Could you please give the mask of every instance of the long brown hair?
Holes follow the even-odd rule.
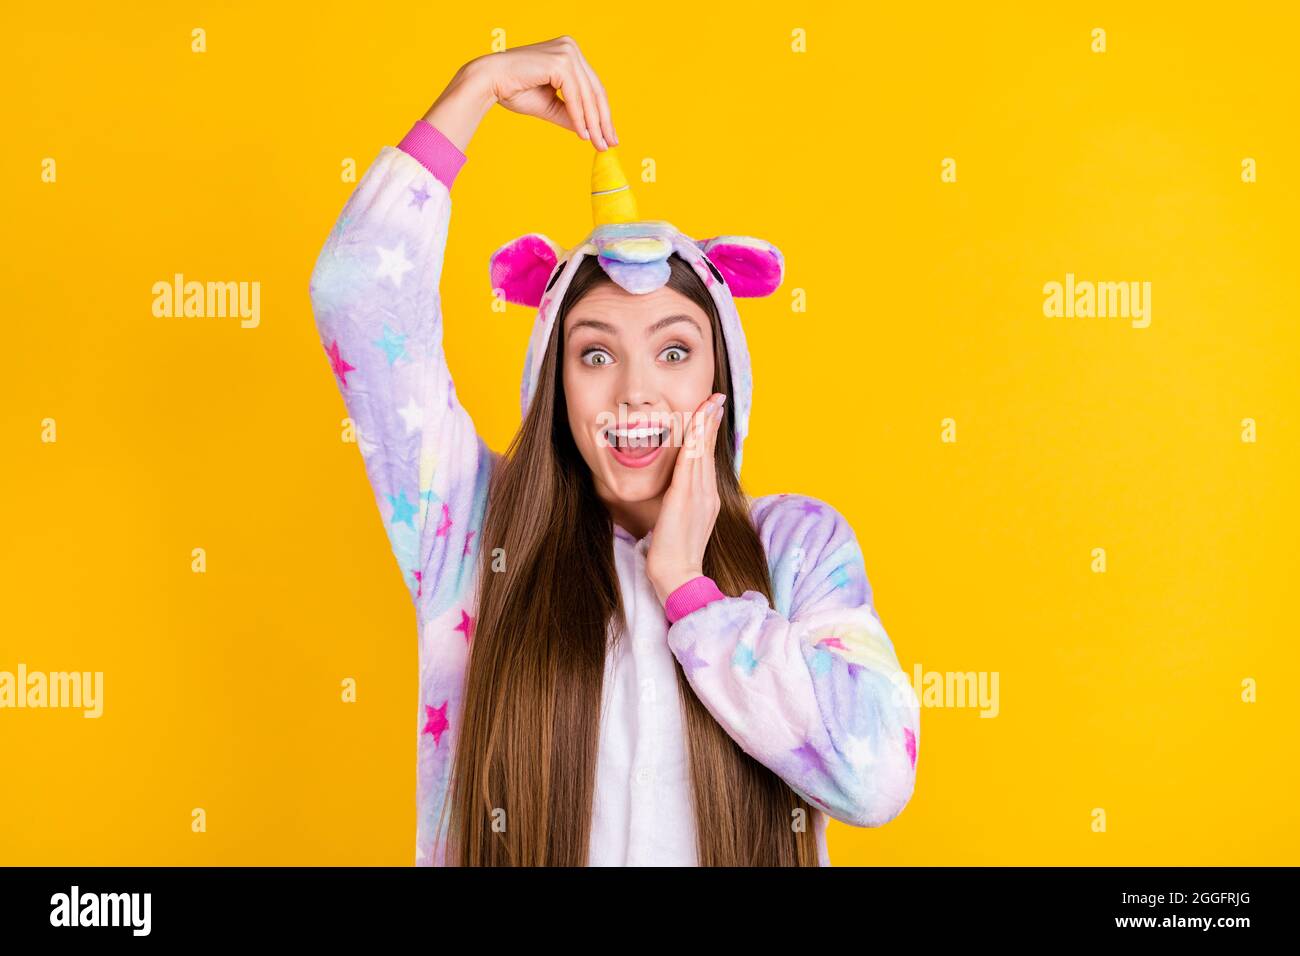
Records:
[[[586,866],[588,859],[605,657],[609,642],[620,639],[626,625],[613,554],[613,519],[596,494],[591,473],[575,445],[568,422],[561,370],[565,315],[587,292],[609,279],[592,255],[579,266],[562,302],[525,420],[496,467],[489,489],[480,547],[478,615],[474,630],[446,810],[450,808],[446,865]],[[679,662],[674,661],[691,773],[699,865],[818,865],[813,809],[770,770],[742,750],[696,697]],[[734,468],[732,402],[728,402],[715,447],[720,508],[702,568],[728,596],[754,589],[773,600],[767,560]],[[713,391],[731,392],[729,366],[715,302],[690,265],[673,252],[668,286],[699,304],[711,318],[715,361]]]

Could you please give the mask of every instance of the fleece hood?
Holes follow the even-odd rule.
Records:
[[[732,377],[727,401],[732,407],[735,432],[734,462],[739,474],[744,439],[747,435],[753,388],[750,356],[734,298],[768,296],[780,286],[784,275],[783,255],[773,244],[750,236],[722,235],[698,241],[664,220],[639,220],[635,198],[620,166],[615,147],[596,153],[593,164],[591,200],[595,227],[579,244],[566,249],[541,233],[527,233],[504,244],[490,255],[491,288],[502,291],[506,301],[537,308],[525,360],[521,391],[521,413],[526,414],[536,389],[540,365],[565,293],[584,256],[595,255],[608,277],[633,295],[649,293],[665,284],[671,273],[668,257],[675,252],[695,269],[715,301]]]

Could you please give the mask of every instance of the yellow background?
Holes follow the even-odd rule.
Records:
[[[2,670],[104,670],[106,712],[0,710],[0,864],[411,864],[415,830],[416,622],[354,446],[339,440],[344,408],[314,327],[306,288],[313,262],[353,186],[339,177],[348,156],[364,171],[384,144],[396,144],[462,62],[488,51],[493,28],[517,46],[570,32],[608,88],[624,157],[656,159],[658,183],[637,185],[642,211],[697,235],[754,234],[785,252],[787,284],[770,299],[741,302],[754,360],[755,408],[743,475],[749,493],[800,492],[832,502],[856,527],[880,612],[906,671],[998,671],[1001,713],[924,708],[916,794],[898,819],[878,830],[831,825],[835,864],[1296,864],[1296,695],[1297,440],[1297,22],[1269,6],[1054,4],[969,13],[934,5],[665,4],[636,17],[632,36],[600,10],[559,15],[526,3],[448,4],[47,3],[10,9],[0,64],[6,94],[3,385]],[[479,129],[457,183],[443,285],[447,348],[460,395],[493,448],[503,449],[518,423],[518,388],[532,310],[491,311],[487,255],[504,241],[536,229],[569,246],[591,228],[585,194],[591,148],[570,132],[496,108]],[[198,281],[260,281],[261,327],[243,330],[236,319],[155,319],[150,287],[178,272]],[[1082,279],[1152,282],[1152,322],[1044,318],[1042,285],[1070,272]],[[343,678],[358,680],[358,703],[339,703]],[[40,182],[42,158],[57,159],[58,183]],[[207,53],[191,53],[191,28],[207,29]],[[208,573],[191,573],[192,548],[207,549]],[[939,182],[943,157],[957,160],[958,182]],[[1241,182],[1242,158],[1258,160],[1258,183]],[[1107,53],[1090,52],[1092,28],[1107,30]],[[1092,548],[1106,548],[1108,572],[1090,571]],[[1258,443],[1240,441],[1244,417],[1258,421]],[[207,810],[207,833],[191,833],[192,808]],[[40,442],[45,417],[57,419],[58,443]],[[807,53],[790,52],[792,29],[807,30]],[[1243,679],[1258,682],[1258,703],[1240,701]],[[940,442],[942,419],[956,420],[957,443]],[[794,288],[807,290],[808,312],[790,311]],[[1092,832],[1092,809],[1106,810],[1107,832]]]

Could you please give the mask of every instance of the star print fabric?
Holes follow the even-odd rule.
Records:
[[[694,826],[681,821],[691,791],[677,704],[648,704],[637,682],[652,671],[671,686],[673,661],[681,663],[695,692],[727,733],[813,805],[821,863],[829,865],[824,832],[828,817],[863,826],[877,826],[898,814],[913,792],[920,712],[872,604],[861,552],[848,524],[827,505],[802,495],[772,495],[752,501],[754,522],[766,550],[775,590],[775,608],[756,592],[710,600],[669,624],[644,571],[645,542],[615,533],[616,568],[635,639],[622,642],[628,656],[609,655],[601,741],[591,862],[596,865],[689,864],[694,861]],[[322,348],[347,410],[393,554],[418,613],[419,663],[416,865],[444,865],[445,828],[435,832],[447,790],[477,605],[477,556],[489,478],[500,457],[483,442],[457,396],[443,350],[440,284],[451,213],[450,183],[464,157],[434,130],[399,148],[384,146],[350,195],[316,262],[309,288]],[[629,761],[648,750],[660,755],[645,785],[632,781]]]
[[[439,285],[451,209],[449,188],[408,153],[386,145],[355,188],[319,255],[311,280],[310,293],[321,342],[352,422],[367,475],[395,558],[417,611],[420,634],[420,694],[417,787],[418,807],[417,864],[429,864],[433,825],[449,771],[450,723],[457,714],[473,625],[472,582],[489,475],[498,456],[486,446],[457,396],[443,351]]]
[[[829,505],[801,495],[774,495],[755,500],[752,515],[769,559],[775,606],[756,590],[710,600],[670,625],[667,639],[697,696],[743,749],[785,780],[798,794],[833,818],[857,826],[879,826],[898,816],[913,794],[919,729],[919,702],[900,667],[891,641],[876,614],[860,548],[849,524]]]

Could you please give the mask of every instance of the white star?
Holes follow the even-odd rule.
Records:
[[[406,425],[406,429],[408,436],[418,430],[422,424],[423,418],[423,412],[412,397],[406,406],[398,410],[398,414],[402,417]]]
[[[380,277],[389,276],[396,287],[400,287],[404,273],[414,268],[414,264],[405,255],[404,240],[400,240],[392,250],[381,247],[377,248],[381,261],[376,274]]]

